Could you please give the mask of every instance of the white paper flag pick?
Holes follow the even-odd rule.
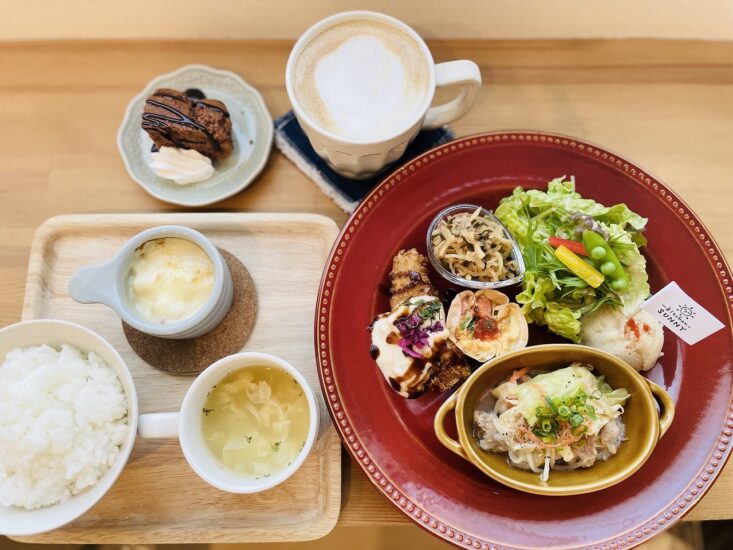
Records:
[[[723,324],[682,290],[676,282],[671,282],[642,304],[641,308],[650,313],[669,329],[687,343],[692,345],[723,328]]]

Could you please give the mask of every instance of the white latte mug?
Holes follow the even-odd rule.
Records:
[[[199,374],[186,393],[179,412],[147,413],[139,416],[138,435],[143,438],[178,438],[184,455],[191,468],[205,481],[216,488],[233,493],[257,493],[271,488],[283,482],[298,470],[309,454],[317,438],[319,426],[319,413],[314,393],[301,373],[294,367],[285,361],[269,354],[253,352],[245,352],[221,358]],[[280,369],[292,376],[302,389],[309,407],[309,429],[303,447],[289,466],[271,476],[255,477],[246,477],[228,469],[215,458],[208,448],[203,438],[201,417],[206,398],[214,386],[231,372],[253,366],[266,366]]]
[[[467,60],[453,61],[435,64],[430,51],[421,37],[410,27],[398,19],[380,13],[365,11],[351,11],[336,14],[320,21],[307,30],[299,39],[291,52],[286,69],[286,89],[295,114],[315,151],[335,170],[342,175],[354,179],[363,179],[377,174],[387,165],[402,156],[407,146],[421,129],[436,128],[447,124],[465,115],[473,104],[481,85],[481,75],[478,67],[474,62]],[[428,67],[428,81],[416,115],[406,120],[398,132],[368,140],[348,139],[325,128],[304,110],[295,87],[295,68],[304,49],[311,40],[330,27],[341,23],[361,20],[375,21],[393,27],[412,38],[416,43]],[[450,86],[461,87],[457,97],[441,105],[431,106],[436,88]]]

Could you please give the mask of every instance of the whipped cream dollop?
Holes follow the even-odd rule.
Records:
[[[207,180],[215,173],[215,169],[210,158],[192,149],[182,149],[171,147],[161,147],[159,151],[151,153],[150,168],[160,177],[171,180],[180,185],[186,185]]]

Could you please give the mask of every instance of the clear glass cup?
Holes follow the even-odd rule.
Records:
[[[426,241],[429,260],[434,268],[443,278],[456,285],[472,289],[498,289],[520,283],[523,279],[525,271],[525,263],[517,242],[505,226],[495,217],[491,211],[477,205],[469,204],[458,204],[446,208],[437,214],[430,224],[427,232]],[[455,274],[445,267],[433,253],[432,234],[439,221],[449,216],[465,212],[473,213],[477,208],[481,208],[481,213],[496,223],[502,228],[505,235],[512,243],[512,250],[511,259],[516,261],[518,266],[518,274],[512,278],[493,282],[466,279]]]

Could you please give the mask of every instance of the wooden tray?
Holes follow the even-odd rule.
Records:
[[[322,430],[309,458],[295,475],[278,487],[257,495],[234,495],[217,490],[200,479],[186,463],[177,440],[154,441],[138,439],[126,468],[108,494],[92,509],[72,524],[50,533],[18,540],[30,542],[57,543],[180,543],[284,541],[311,540],[324,536],[334,527],[340,511],[341,445],[322,401],[313,352],[313,323],[315,302],[322,269],[338,230],[335,222],[323,216],[304,214],[189,213],[185,214],[106,214],[62,216],[49,219],[37,230],[32,246],[22,319],[57,318],[77,322],[100,333],[122,354],[135,379],[141,413],[177,410],[192,378],[169,375],[146,364],[132,351],[123,334],[119,317],[104,305],[79,305],[67,295],[68,280],[77,267],[110,258],[128,238],[149,227],[167,224],[187,225],[206,234],[215,244],[235,254],[249,269],[258,290],[259,310],[255,328],[244,349],[275,354],[301,369],[320,401]]]

